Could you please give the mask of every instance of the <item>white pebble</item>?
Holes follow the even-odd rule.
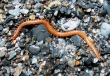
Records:
[[[100,30],[101,34],[106,37],[108,37],[108,36],[110,33],[110,24],[103,22],[105,23],[102,23]]]
[[[71,19],[67,22],[61,25],[62,30],[65,31],[70,31],[78,27],[80,22],[81,21],[77,18],[74,19],[76,20],[71,20]]]

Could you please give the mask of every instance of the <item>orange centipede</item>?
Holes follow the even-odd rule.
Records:
[[[76,30],[72,31],[64,32],[59,32],[54,29],[53,28],[47,21],[43,20],[37,20],[33,21],[27,21],[20,24],[14,34],[12,38],[13,40],[16,39],[16,38],[19,34],[21,29],[25,26],[28,26],[38,24],[43,24],[47,29],[50,33],[58,37],[66,37],[76,35],[80,36],[83,40],[84,38],[84,40],[92,50],[95,55],[98,59],[101,59],[101,55],[100,54],[94,45],[88,38],[86,34],[85,34],[81,31]]]

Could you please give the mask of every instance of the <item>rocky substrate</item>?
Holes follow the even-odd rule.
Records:
[[[0,76],[109,76],[110,74],[110,38],[109,40],[110,34],[110,1],[108,0],[0,0]],[[46,28],[43,24],[29,26],[23,27],[21,31],[20,30],[20,34],[15,40],[11,40],[11,38],[14,34],[14,32],[20,24],[26,21],[34,20],[38,20],[36,19],[45,20],[50,23],[52,27],[56,30],[60,32],[65,32],[69,31],[78,30],[83,31],[94,44],[97,48],[102,57],[101,61],[97,58],[82,38],[77,35],[63,38],[57,37],[51,34]]]

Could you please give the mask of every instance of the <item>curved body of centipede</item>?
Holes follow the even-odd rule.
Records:
[[[80,31],[75,30],[77,31],[62,32],[58,32],[54,29],[52,27],[49,23],[44,20],[37,20],[33,21],[30,21],[24,22],[21,24],[20,25],[17,29],[13,37],[11,38],[14,39],[19,35],[20,31],[24,26],[28,26],[38,24],[43,24],[47,29],[50,33],[58,37],[66,37],[76,35],[80,36],[83,40],[84,38],[84,40],[92,50],[94,54],[95,54],[98,59],[101,59],[100,53],[98,52],[96,48],[93,44],[88,38],[87,35]]]

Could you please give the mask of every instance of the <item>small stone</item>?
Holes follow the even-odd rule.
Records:
[[[21,57],[22,56],[18,55],[17,54],[16,59],[20,59]]]
[[[80,37],[77,35],[73,36],[71,38],[74,43],[75,46],[79,46],[80,48],[82,41],[81,37]]]
[[[32,29],[32,31],[33,36],[36,40],[36,37],[38,42],[43,40],[44,42],[46,39],[47,38],[51,35],[50,34],[44,25],[41,24],[36,26]]]
[[[102,23],[100,30],[101,34],[106,37],[108,37],[110,33],[110,29],[109,31],[110,27],[110,24],[103,22],[105,23]]]
[[[0,11],[0,13],[3,13],[4,12],[1,8]],[[0,22],[2,18],[0,16]]]
[[[20,8],[14,8],[16,9],[9,10],[9,14],[16,16],[19,16],[20,12]]]
[[[10,51],[9,53],[8,51],[9,56],[8,60],[11,60],[15,55],[16,57],[16,52],[14,51]]]
[[[23,14],[26,14],[30,11],[27,9],[22,9],[19,11]]]
[[[9,66],[10,65],[10,61],[6,60],[3,60],[3,66]]]
[[[86,72],[81,75],[83,76],[92,76],[88,73]]]
[[[4,15],[0,14],[0,21],[3,21],[3,16]]]
[[[73,52],[77,51],[76,50],[75,46],[71,44],[70,44],[66,46],[65,47],[65,51],[68,52],[69,52],[69,50]]]
[[[12,75],[16,76],[20,76],[21,72],[22,72],[23,68],[22,66],[17,66],[15,69],[14,74]]]
[[[110,17],[110,9],[109,11],[110,5],[108,0],[103,0],[103,7],[106,11],[109,17]]]
[[[26,41],[27,44],[30,40],[30,38],[26,38],[25,42]]]
[[[2,50],[0,50],[0,58],[4,56],[5,54],[6,53]]]
[[[44,54],[48,54],[49,52],[49,47],[48,47],[44,45],[44,46],[41,47],[41,52]]]
[[[31,45],[29,48],[30,53],[34,55],[39,53],[40,49],[40,47],[39,46]]]
[[[5,55],[5,58],[8,58],[9,56],[9,54],[7,52]]]
[[[34,57],[32,59],[32,64],[37,63],[37,59],[38,58]]]
[[[60,72],[60,69],[55,69],[54,72],[56,74]]]
[[[6,3],[8,3],[8,0],[2,0]]]
[[[29,59],[29,55],[24,55],[22,59],[24,61],[30,60]]]
[[[66,45],[66,41],[62,38],[58,38],[59,45],[60,44],[62,44],[64,47]]]
[[[73,18],[75,19],[71,19],[67,22],[61,25],[62,30],[65,31],[69,31],[73,30],[79,26],[80,20],[77,18]]]
[[[107,60],[108,66],[110,66],[110,59]]]
[[[67,58],[66,61],[67,59],[67,63],[69,67],[74,68],[75,64],[75,62],[76,60],[72,58]]]
[[[40,45],[39,46],[43,44],[44,41],[42,40],[43,41],[38,41],[40,42],[36,41],[36,45]]]
[[[98,62],[98,58],[94,58],[93,63],[97,63]]]
[[[0,42],[0,47],[2,47],[6,44],[6,40],[5,39],[1,39]]]
[[[35,20],[35,17],[37,17],[33,14],[29,16],[29,19],[34,20]]]
[[[86,15],[85,15],[83,20],[85,21],[83,22],[89,22],[90,21],[90,17],[89,17]]]

